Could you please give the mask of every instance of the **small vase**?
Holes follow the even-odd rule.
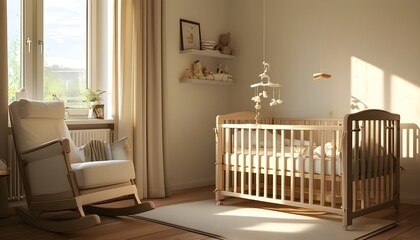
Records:
[[[89,108],[88,114],[88,118],[91,119],[95,118],[94,109],[93,108]]]

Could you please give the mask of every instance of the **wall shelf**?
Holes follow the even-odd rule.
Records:
[[[187,50],[181,50],[180,53],[181,54],[200,56],[210,58],[224,59],[226,60],[233,59],[236,57],[232,55],[221,54],[219,51],[205,50],[189,49]],[[223,86],[229,85],[233,85],[233,81],[210,80],[204,79],[180,79],[179,82],[182,83],[204,84],[211,85],[225,85]]]
[[[201,56],[217,58],[226,59],[234,59],[235,57],[236,56],[223,54],[217,51],[207,50],[203,50],[189,49],[187,50],[181,50],[180,53],[183,54],[188,54]]]
[[[233,81],[221,81],[215,80],[197,79],[179,79],[180,83],[189,83],[202,84],[219,85],[233,85]]]

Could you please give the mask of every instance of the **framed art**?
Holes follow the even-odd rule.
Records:
[[[201,34],[200,25],[199,23],[183,19],[180,19],[181,42],[181,44],[182,50],[193,49],[201,50]]]

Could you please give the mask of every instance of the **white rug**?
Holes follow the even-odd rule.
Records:
[[[362,239],[372,235],[377,232],[386,230],[394,226],[395,222],[387,220],[362,217],[353,220],[353,225],[349,227],[347,231],[342,227],[341,217],[334,214],[317,214],[309,211],[306,215],[302,214],[296,214],[260,208],[241,207],[237,205],[236,199],[229,199],[224,201],[224,205],[216,206],[214,200],[209,200],[187,203],[159,207],[151,211],[136,215],[138,217],[148,220],[150,220],[211,234],[234,240],[261,239],[267,240],[272,239],[309,239],[313,240],[320,239]]]

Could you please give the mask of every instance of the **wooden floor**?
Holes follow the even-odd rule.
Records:
[[[117,239],[164,240],[173,240],[177,239],[188,240],[209,240],[214,238],[209,237],[164,225],[162,225],[130,217],[121,217],[115,218],[105,217],[101,217],[102,223],[99,225],[83,231],[73,234],[65,235],[48,232],[27,225],[20,220],[14,213],[13,209],[11,209],[9,218],[0,219],[0,239],[35,239],[39,240],[50,239],[108,239],[113,240]],[[385,219],[398,220],[398,225],[394,228],[375,236],[369,239],[377,240],[390,239],[396,240],[409,239],[420,239],[420,205],[414,205],[402,204],[398,215],[393,208],[385,209],[369,216],[372,217]],[[213,198],[213,187],[203,187],[194,189],[180,191],[176,192],[170,197],[163,199],[151,199],[157,207],[185,202],[208,199]],[[255,203],[250,201],[249,206]]]

